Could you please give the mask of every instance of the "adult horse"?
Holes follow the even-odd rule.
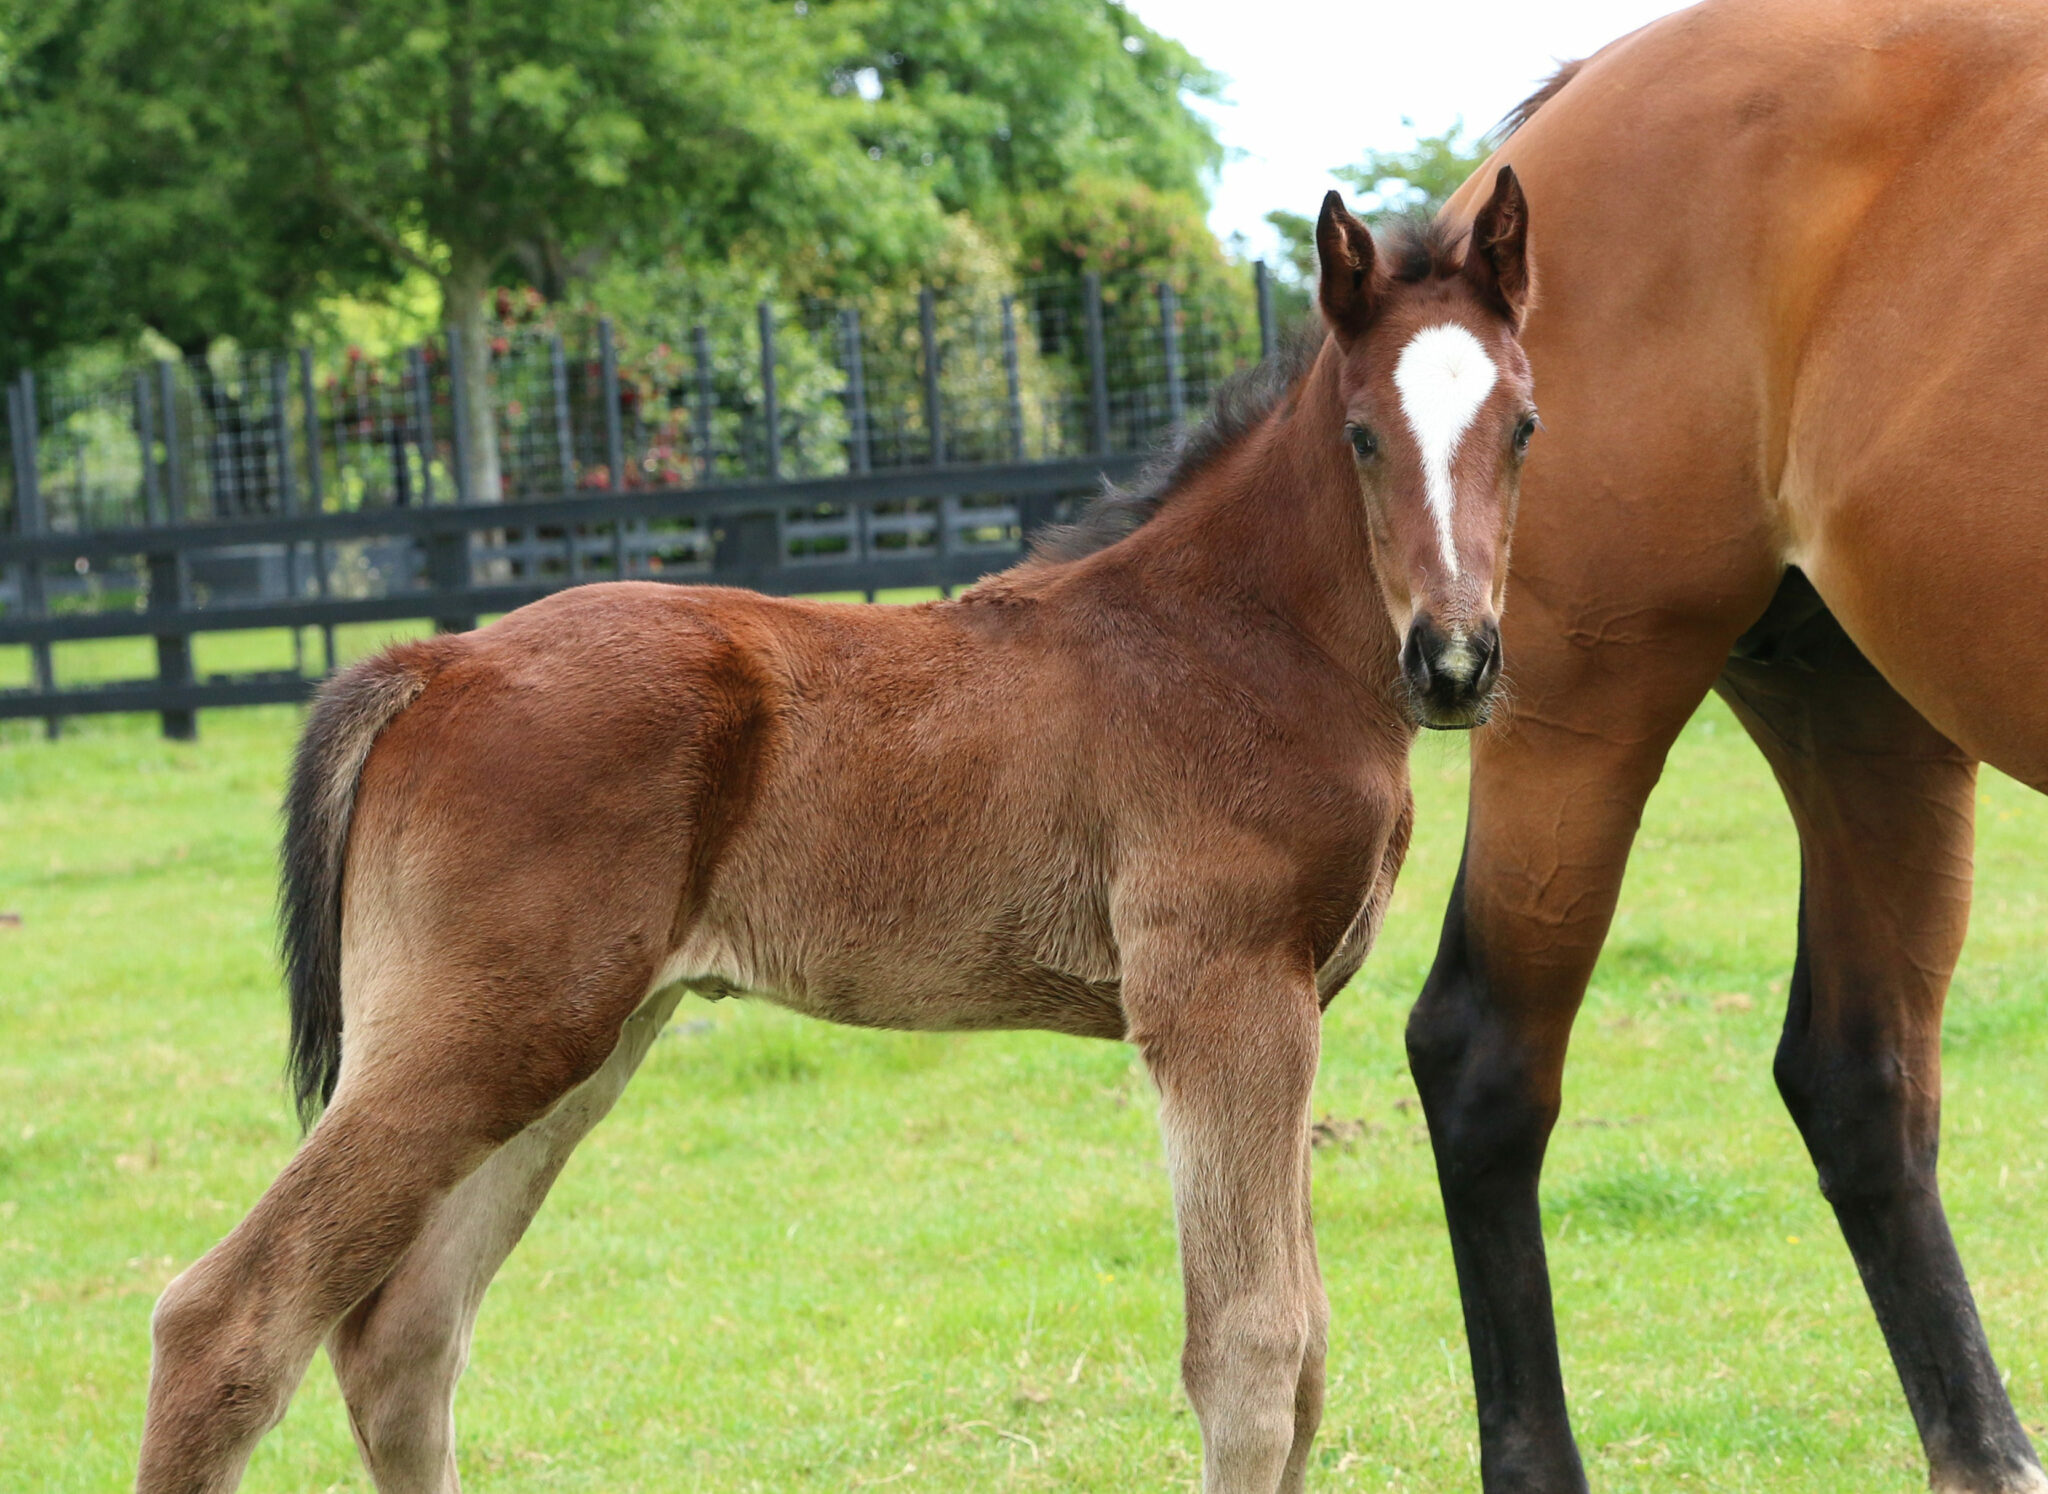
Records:
[[[1798,954],[1774,1073],[1868,1289],[1939,1490],[2043,1491],[2048,1483],[2003,1390],[1943,1213],[1936,1182],[1941,1007],[1967,922],[1976,763],[2048,789],[2048,477],[2041,462],[2048,398],[2048,8],[1955,0],[1712,0],[1628,36],[1560,75],[1517,113],[1501,152],[1543,206],[1543,296],[1526,332],[1552,435],[1530,471],[1513,561],[1512,726],[1475,739],[1468,838],[1437,958],[1409,1025],[1409,1049],[1435,1148],[1465,1312],[1488,1491],[1568,1491],[1586,1486],[1567,1420],[1538,1211],[1538,1179],[1573,1019],[1607,929],[1640,811],[1676,734],[1710,688],[1725,697],[1775,769],[1801,840]],[[1470,183],[1445,211],[1458,222],[1477,201]]]
[[[1322,1006],[1357,968],[1373,938],[1408,838],[1407,754],[1417,725],[1467,725],[1482,717],[1500,665],[1496,620],[1517,476],[1535,421],[1517,332],[1528,289],[1525,202],[1505,170],[1480,215],[1474,250],[1424,228],[1381,249],[1332,194],[1319,225],[1326,334],[1259,372],[1142,492],[1115,497],[1045,554],[946,603],[872,609],[640,583],[576,588],[473,633],[402,646],[344,674],[323,693],[302,743],[288,803],[285,910],[298,1093],[319,1120],[280,1177],[229,1237],[168,1287],[160,1304],[138,1487],[153,1494],[230,1488],[325,1339],[365,1458],[381,1491],[453,1490],[452,1399],[479,1299],[572,1149],[615,1099],[684,989],[751,992],[829,1020],[901,1029],[1034,1027],[1136,1043],[1159,1087],[1187,1290],[1184,1377],[1203,1429],[1207,1488],[1237,1494],[1300,1490],[1321,1407],[1326,1314],[1310,1226],[1308,1106]]]

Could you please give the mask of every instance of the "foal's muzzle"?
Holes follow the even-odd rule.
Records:
[[[1427,613],[1417,612],[1408,631],[1399,661],[1415,720],[1423,727],[1439,730],[1466,730],[1485,723],[1501,668],[1502,654],[1498,625],[1490,618],[1469,631],[1444,632]]]

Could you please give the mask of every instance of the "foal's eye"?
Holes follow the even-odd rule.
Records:
[[[1539,424],[1537,417],[1533,415],[1525,415],[1515,428],[1513,435],[1513,446],[1517,455],[1526,454],[1533,436]]]
[[[1346,425],[1347,437],[1356,456],[1362,459],[1372,458],[1379,453],[1379,441],[1375,433],[1368,428],[1354,425]]]

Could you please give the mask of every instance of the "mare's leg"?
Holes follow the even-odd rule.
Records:
[[[1182,1376],[1202,1429],[1206,1494],[1265,1494],[1301,1490],[1310,1444],[1320,1419],[1328,1306],[1316,1263],[1309,1212],[1309,1102],[1318,1056],[1320,1014],[1312,973],[1287,954],[1202,950],[1187,930],[1126,940],[1123,991],[1131,1032],[1158,1087],[1181,1246],[1187,1320]]]
[[[1988,1494],[2048,1491],[2048,1482],[2001,1386],[1942,1207],[1937,1184],[1940,1025],[1946,990],[1964,936],[1971,890],[1975,766],[1854,655],[1844,638],[1819,668],[1732,661],[1720,687],[1774,767],[1800,832],[1802,881],[1798,952],[1775,1075],[1865,1283],[1918,1426],[1936,1490]]]
[[[153,1317],[155,1346],[137,1484],[142,1494],[205,1494],[234,1488],[258,1439],[281,1418],[314,1350],[344,1316],[382,1283],[431,1224],[440,1203],[496,1151],[601,1066],[639,992],[616,991],[608,1002],[593,981],[577,1003],[510,1002],[491,980],[450,976],[382,982],[350,1015],[361,1019],[331,1107],[272,1186],[228,1237],[167,1287]]]
[[[1476,738],[1467,840],[1433,968],[1408,1024],[1407,1049],[1431,1134],[1461,1294],[1480,1422],[1482,1479],[1488,1494],[1566,1494],[1586,1487],[1564,1397],[1538,1201],[1540,1167],[1559,1108],[1561,1074],[1572,1024],[1608,928],[1639,817],[1673,739],[1710,686],[1728,647],[1725,636],[1682,645],[1661,639],[1593,652],[1567,649],[1542,700],[1524,696],[1510,721]]]
[[[381,1494],[451,1494],[459,1488],[453,1445],[453,1399],[468,1353],[476,1313],[491,1280],[526,1230],[575,1147],[610,1110],[671,1015],[683,991],[678,987],[648,1000],[625,1024],[617,1046],[599,1071],[499,1149],[441,1201],[419,1236],[384,1281],[343,1319],[327,1340],[358,1446]]]

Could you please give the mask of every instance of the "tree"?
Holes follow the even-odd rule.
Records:
[[[1215,86],[1199,64],[1109,0],[206,0],[0,0],[0,294],[25,310],[31,351],[150,326],[191,348],[218,332],[250,341],[276,338],[313,301],[425,274],[440,288],[443,325],[460,335],[474,494],[497,495],[484,302],[493,285],[528,277],[554,297],[604,263],[718,266],[731,285],[765,270],[787,293],[905,282],[953,240],[946,220],[965,215],[1016,264],[1097,263],[1129,250],[1135,224],[1155,254],[1217,257],[1200,224],[1216,140],[1184,96]],[[1076,195],[1097,209],[1075,220]]]
[[[944,211],[963,213],[1014,245],[1020,269],[1111,268],[1133,260],[1133,231],[1152,257],[1188,250],[1214,258],[1213,240],[1204,227],[1207,180],[1223,156],[1212,128],[1187,100],[1219,93],[1222,81],[1177,43],[1148,29],[1120,4],[1102,0],[884,0],[858,28],[866,50],[850,64],[871,74],[878,101],[869,143],[916,164]]]
[[[315,193],[397,260],[431,273],[443,289],[444,323],[459,334],[477,496],[498,493],[483,297],[516,249],[535,246],[544,260],[592,246],[650,239],[673,251],[718,258],[753,240],[768,253],[812,253],[847,263],[901,258],[937,232],[937,217],[900,164],[861,149],[852,125],[863,101],[818,86],[831,58],[852,43],[829,7],[744,5],[722,0],[504,0],[486,5],[474,0],[289,0],[270,43],[273,70]]]
[[[283,338],[294,313],[316,296],[365,290],[390,280],[393,267],[378,247],[303,192],[297,164],[246,148],[246,139],[265,124],[244,86],[223,87],[194,61],[212,46],[218,25],[187,35],[157,6],[60,0],[50,5],[0,4],[0,361],[13,366],[44,360],[61,348],[134,335],[146,325],[188,353],[197,353],[223,331],[254,342]]]

